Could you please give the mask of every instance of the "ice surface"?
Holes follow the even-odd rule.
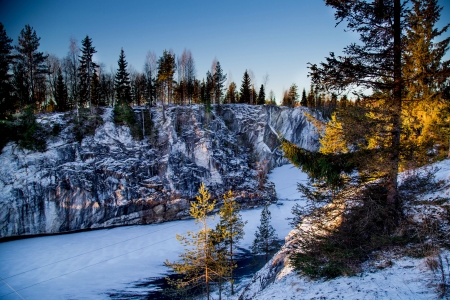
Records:
[[[165,260],[175,261],[183,249],[175,237],[175,233],[184,234],[189,230],[198,230],[193,220],[185,220],[149,225],[122,227],[62,235],[32,238],[0,243],[0,276],[4,280],[0,285],[0,299],[20,299],[5,282],[18,292],[24,299],[109,299],[108,293],[132,288],[134,292],[146,294],[145,287],[140,290],[133,287],[133,282],[138,282],[150,277],[158,277],[169,272],[163,264]],[[276,205],[271,205],[272,224],[281,240],[292,230],[285,219],[291,215],[290,210],[300,197],[296,190],[296,183],[306,179],[305,175],[290,164],[274,169],[268,178],[276,184],[277,196],[284,199]],[[261,208],[242,211],[243,219],[248,221],[245,227],[245,235],[241,246],[248,249],[253,241],[256,228],[259,224]],[[217,217],[211,224],[217,221]]]

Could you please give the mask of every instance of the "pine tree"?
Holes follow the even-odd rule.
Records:
[[[39,81],[44,81],[44,76],[48,71],[46,67],[45,61],[47,57],[42,52],[38,52],[40,38],[38,38],[35,30],[30,25],[26,25],[24,29],[22,29],[18,38],[18,44],[15,48],[17,52],[15,58],[16,70],[20,69],[21,75],[24,81],[22,83],[16,82],[20,86],[16,86],[16,89],[20,90],[25,87],[29,90],[26,94],[21,92],[18,97],[27,97],[21,99],[22,108],[26,105],[34,104],[36,103],[41,104],[45,99],[38,99],[39,92],[38,94]]]
[[[247,69],[244,73],[240,90],[240,103],[243,103],[250,104],[251,83],[250,77],[247,71]]]
[[[224,243],[225,251],[225,255],[228,256],[228,260],[227,264],[231,285],[232,294],[234,294],[234,286],[233,271],[236,267],[234,260],[235,251],[239,242],[244,237],[244,225],[247,223],[243,221],[240,212],[240,206],[235,200],[231,190],[227,193],[223,195],[224,202],[219,212],[220,220],[216,227],[217,234]]]
[[[79,87],[79,102],[77,107],[81,107],[86,105],[90,108],[92,108],[92,96],[91,83],[95,68],[98,67],[96,63],[93,62],[93,55],[97,52],[92,45],[92,40],[88,35],[83,39],[82,44],[81,55],[79,59],[79,63],[78,74],[80,86]]]
[[[216,104],[219,104],[222,98],[223,94],[223,92],[224,84],[227,78],[227,74],[224,74],[219,61],[217,61],[215,71],[213,77],[214,91]]]
[[[12,39],[7,36],[6,32],[2,23],[0,21],[0,116],[1,118],[12,113],[14,109],[15,104],[12,97],[13,88],[12,83],[12,77],[9,72],[11,68],[12,64],[12,58],[11,51],[13,48],[11,45]]]
[[[261,213],[260,225],[257,227],[257,231],[255,233],[255,239],[251,247],[253,253],[257,254],[261,254],[261,253],[265,255],[265,262],[267,263],[269,256],[272,252],[278,248],[278,242],[275,230],[270,224],[271,218],[271,214],[269,210],[267,204],[263,209]]]
[[[306,107],[308,106],[308,102],[307,100],[305,88],[304,88],[302,92],[302,95],[300,104],[301,106]]]
[[[290,107],[294,107],[297,106],[298,99],[299,97],[297,89],[298,89],[297,85],[294,83],[293,83],[290,88],[289,91],[289,105]]]
[[[260,89],[257,100],[257,104],[260,105],[264,105],[265,103],[265,91],[263,83],[260,88]]]
[[[215,201],[211,201],[209,192],[203,183],[202,183],[199,189],[199,195],[196,196],[196,201],[191,202],[190,212],[190,216],[194,218],[196,222],[200,227],[199,232],[193,232],[189,231],[186,236],[177,235],[177,240],[186,247],[185,252],[180,255],[180,261],[171,263],[167,260],[165,264],[174,270],[178,274],[184,275],[181,280],[169,281],[169,283],[180,289],[190,288],[203,285],[205,289],[207,299],[210,299],[210,286],[217,275],[214,271],[217,262],[214,251],[213,239],[211,238],[212,232],[207,223],[209,213],[214,209]]]

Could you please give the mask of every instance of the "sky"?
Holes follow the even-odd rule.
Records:
[[[215,58],[219,61],[224,71],[239,87],[245,70],[252,70],[257,88],[264,82],[264,76],[268,75],[266,95],[273,89],[279,102],[283,92],[294,83],[301,89],[309,89],[308,63],[320,63],[331,52],[340,53],[345,46],[359,39],[355,33],[344,31],[346,27],[341,24],[335,28],[334,11],[319,0],[229,0],[225,1],[175,0],[107,0],[0,0],[0,19],[9,37],[13,38],[15,44],[20,33],[26,24],[31,25],[41,39],[39,51],[55,55],[61,58],[68,54],[70,37],[77,39],[79,44],[88,34],[97,52],[93,59],[104,64],[107,70],[116,69],[121,47],[125,50],[126,59],[131,66],[138,71],[142,71],[147,51],[153,51],[159,58],[165,49],[172,49],[176,55],[181,55],[184,49],[191,50],[196,64],[197,78],[203,79]],[[450,22],[450,0],[439,0],[439,4],[444,7],[441,16],[440,27]]]

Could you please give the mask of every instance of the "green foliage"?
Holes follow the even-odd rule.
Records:
[[[355,157],[354,153],[326,154],[318,152],[313,152],[299,147],[285,139],[280,134],[279,138],[281,143],[281,147],[284,152],[284,156],[290,160],[296,167],[300,168],[310,176],[311,180],[323,183],[331,187],[331,189],[336,190],[343,187],[347,180],[347,178],[343,175],[349,174],[356,169]]]
[[[103,124],[103,120],[99,114],[102,111],[99,109],[97,109],[94,114],[90,114],[90,110],[85,108],[78,110],[78,114],[73,116],[73,133],[76,141],[81,142],[84,137],[94,135],[97,128]]]
[[[22,148],[35,151],[45,151],[46,147],[46,143],[45,138],[47,133],[41,125],[36,122],[36,118],[31,107],[27,107],[22,114],[21,114],[16,118],[11,118],[11,120],[0,120],[0,129],[2,133],[0,140],[0,150],[9,142],[12,141],[17,143]]]
[[[137,123],[133,109],[125,102],[119,101],[115,106],[113,111],[114,113],[114,123],[117,125],[124,125],[129,127],[133,138],[138,140],[142,139],[142,130],[138,123]]]
[[[246,222],[242,221],[242,218],[240,214],[240,206],[235,200],[232,191],[230,190],[223,196],[224,202],[219,212],[220,220],[216,227],[215,232],[214,230],[216,243],[219,247],[218,248],[225,257],[224,265],[227,267],[223,271],[223,276],[228,275],[231,283],[232,295],[234,292],[234,286],[233,271],[237,266],[234,262],[235,251],[240,241],[244,235],[244,227]]]
[[[255,233],[255,238],[251,247],[253,253],[260,254],[264,254],[266,263],[268,261],[269,255],[275,251],[278,247],[278,240],[276,235],[275,230],[270,224],[271,218],[271,214],[269,210],[267,204],[263,209],[261,213],[260,225],[257,227],[257,231]]]

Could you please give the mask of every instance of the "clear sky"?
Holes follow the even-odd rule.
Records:
[[[319,63],[330,52],[340,53],[343,48],[352,42],[357,42],[358,37],[355,33],[345,32],[343,24],[336,27],[332,9],[325,6],[324,1],[318,0],[228,0],[224,1],[176,0],[16,0],[0,0],[0,21],[4,24],[7,34],[16,41],[21,29],[27,24],[31,25],[41,39],[40,51],[56,55],[61,58],[67,54],[70,36],[76,38],[80,44],[85,35],[90,36],[97,51],[94,60],[105,64],[106,70],[117,69],[117,61],[122,46],[127,60],[137,71],[142,71],[147,51],[153,50],[159,58],[164,49],[171,49],[179,56],[185,48],[190,49],[196,62],[197,78],[203,78],[215,57],[219,60],[224,71],[240,86],[243,74],[246,69],[253,70],[256,83],[259,88],[265,74],[269,75],[266,90],[267,95],[273,89],[279,101],[284,89],[288,89],[292,83],[296,83],[300,89],[309,87],[307,63]],[[441,16],[440,27],[450,22],[450,0],[439,0],[439,4],[444,7]]]

